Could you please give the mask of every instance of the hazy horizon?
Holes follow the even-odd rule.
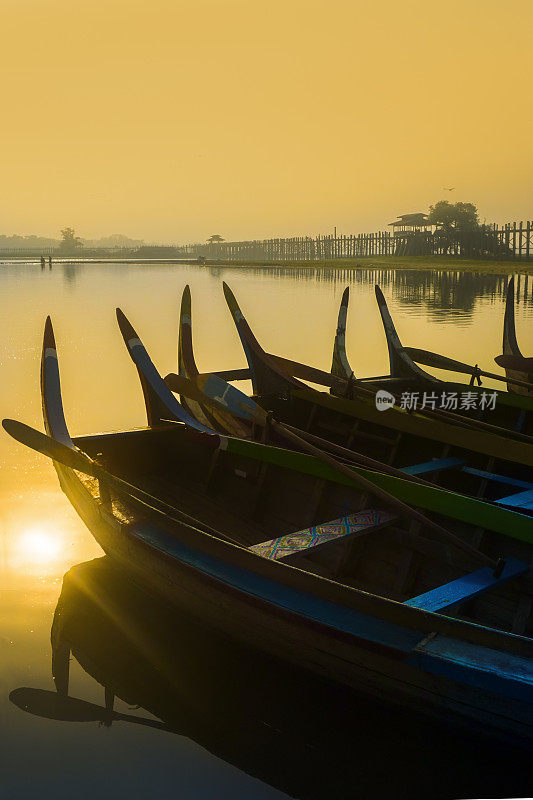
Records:
[[[533,5],[525,0],[512,0],[503,7],[494,0],[450,0],[445,6],[426,2],[381,2],[273,0],[268,6],[235,0],[197,0],[194,4],[171,0],[92,0],[91,4],[52,0],[20,0],[4,3],[2,52],[5,119],[1,134],[2,197],[0,233],[57,237],[61,227],[71,226],[86,240],[117,233],[148,242],[195,242],[216,233],[233,240],[326,233],[353,233],[383,229],[399,214],[424,210],[440,199],[476,203],[481,221],[500,222],[530,218],[533,165],[532,106],[527,102]]]

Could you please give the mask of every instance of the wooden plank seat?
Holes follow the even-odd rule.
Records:
[[[429,611],[437,612],[471,599],[514,578],[524,575],[529,569],[529,565],[514,558],[508,558],[500,576],[495,579],[492,567],[484,567],[463,577],[438,587],[430,591],[408,600],[403,604]]]
[[[331,521],[250,546],[249,550],[271,560],[281,560],[290,556],[341,538],[358,536],[369,533],[390,523],[398,517],[388,511],[367,509]]]
[[[505,484],[514,486],[518,488],[529,489],[533,489],[533,483],[516,478],[495,473],[485,470],[478,469],[467,466],[462,467],[463,472],[497,483]]]
[[[533,488],[525,491],[506,496],[495,501],[498,504],[526,510],[533,510]]]
[[[462,459],[451,457],[448,458],[434,459],[428,462],[421,463],[401,468],[401,471],[411,475],[418,475],[427,474],[443,470],[457,467],[461,467],[467,463]]]
[[[401,471],[414,476],[421,475],[458,467],[464,472],[491,482],[506,484],[520,488],[533,490],[533,483],[508,476],[498,474],[468,466],[464,460],[452,457],[436,459],[430,461],[401,468]],[[503,502],[509,498],[505,498],[498,502]]]

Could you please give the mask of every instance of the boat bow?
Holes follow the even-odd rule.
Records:
[[[192,339],[192,308],[190,287],[186,285],[183,290],[180,309],[178,349],[178,374],[183,377],[194,380],[199,374],[194,355]],[[212,426],[212,421],[206,413],[204,408],[197,402],[180,394],[180,403],[201,423],[208,426]]]
[[[143,391],[149,428],[154,427],[165,421],[172,421],[183,422],[189,427],[207,433],[215,433],[213,429],[196,420],[179,402],[167,386],[152,361],[137,333],[121,309],[117,308],[116,312],[118,324],[130,356],[137,369]]]
[[[44,426],[47,434],[68,447],[75,449],[75,446],[70,436],[65,418],[62,400],[58,358],[53,328],[50,316],[48,316],[45,325],[41,362],[41,392]]]
[[[339,310],[336,333],[334,343],[331,371],[333,376],[348,379],[355,377],[347,357],[345,341],[347,316],[349,299],[349,287],[346,287],[343,293]]]
[[[514,309],[515,303],[514,276],[509,281],[507,289],[503,331],[503,338],[502,349],[503,355],[519,357],[523,357],[517,342],[515,322],[515,313]],[[505,367],[505,373],[507,378],[525,381],[529,380],[529,373]],[[507,388],[510,393],[525,395],[531,395],[531,392],[526,388],[517,386],[516,384],[508,383]]]
[[[223,282],[224,295],[241,341],[249,367],[253,390],[255,395],[266,395],[285,396],[294,388],[306,388],[305,384],[293,377],[278,364],[278,359],[265,352],[257,340],[242,312],[233,293],[227,284]]]
[[[411,378],[428,382],[438,382],[438,379],[420,368],[406,352],[398,335],[384,296],[379,286],[375,285],[375,291],[376,297],[385,332],[389,355],[390,369],[390,373],[391,377],[402,377]]]

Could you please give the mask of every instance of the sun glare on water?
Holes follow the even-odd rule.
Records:
[[[27,563],[44,566],[49,565],[57,559],[61,552],[61,541],[58,535],[51,531],[43,527],[32,527],[21,533],[18,543],[19,556]]]

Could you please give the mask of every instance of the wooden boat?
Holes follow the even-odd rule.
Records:
[[[404,380],[406,389],[413,391],[438,386],[440,391],[460,393],[466,390],[480,397],[487,390],[481,387],[481,380],[483,376],[497,379],[501,376],[463,363],[419,348],[404,347],[399,337],[384,296],[379,286],[375,285],[375,290],[377,302],[385,332],[389,356],[390,375],[368,380],[377,381],[391,379]],[[345,335],[349,296],[349,286],[342,295],[334,344],[331,372],[340,378],[351,379],[355,377],[346,353]],[[531,417],[533,405],[509,396],[507,392],[492,390],[496,396],[496,405],[499,413],[496,418],[502,424],[515,425],[516,417],[510,409],[519,408]],[[422,369],[418,364],[425,364],[435,368],[471,374],[469,385],[453,381],[444,381]],[[516,390],[527,394],[528,390],[516,384],[508,384]],[[528,375],[514,379],[528,383]]]
[[[400,480],[388,487],[401,500],[408,499],[403,482],[430,479],[448,489],[482,499],[497,508],[510,506],[525,514],[533,512],[533,470],[517,469],[505,461],[490,459],[488,463],[479,454],[465,450],[464,433],[460,431],[461,449],[445,447],[441,458],[434,458],[435,440],[405,435],[403,442],[396,441],[394,451],[381,461],[383,450],[379,437],[362,431],[365,454],[345,448],[311,434],[311,443],[344,459]],[[178,356],[180,367],[196,380],[197,391],[191,393],[190,388],[195,385],[188,382],[188,395],[182,394],[180,399],[193,415],[198,408],[202,429],[256,441],[258,437],[265,444],[270,434],[270,442],[283,447],[294,447],[294,433],[301,435],[296,440],[296,449],[305,448],[310,433],[286,428],[273,436],[254,420],[254,409],[260,409],[252,400],[216,375],[201,375],[196,368],[192,346],[190,297],[186,297],[182,308],[186,313],[181,316]],[[168,389],[147,353],[139,336],[119,308],[117,314],[120,329],[129,352],[141,378],[146,405],[148,423],[153,427],[154,419],[184,421],[172,404],[161,410],[161,401]],[[171,389],[177,377],[170,374],[165,380]],[[281,416],[287,418],[287,409],[281,406]],[[407,458],[413,460],[406,466],[402,466]],[[146,391],[146,385],[152,385],[151,393]],[[495,449],[502,442],[492,442]],[[152,403],[157,407],[158,414],[151,407]],[[495,468],[501,468],[502,472],[495,472]],[[205,428],[205,423],[211,425],[210,429]]]
[[[62,488],[105,552],[148,591],[177,607],[184,606],[231,636],[381,700],[521,739],[533,734],[532,585],[528,575],[533,539],[530,517],[445,490],[376,473],[370,476],[377,486],[388,487],[436,520],[445,520],[464,543],[483,527],[478,554],[441,542],[432,532],[406,523],[405,517],[375,504],[342,471],[306,454],[209,432],[193,419],[152,428],[70,438],[62,407],[57,354],[51,324],[46,324],[41,375],[46,437],[18,423],[3,420],[6,431],[52,457]],[[164,395],[154,371],[147,396]],[[498,571],[478,565],[502,556]],[[145,360],[147,374],[153,365]]]
[[[418,384],[429,384],[438,382],[438,379],[421,369],[410,357],[401,343],[384,297],[378,285],[375,286],[376,297],[385,332],[389,354],[390,370],[390,375],[385,377],[405,379],[405,387],[414,387]],[[335,337],[331,373],[347,379],[356,375],[352,369],[347,356],[345,339],[349,297],[349,286],[343,292],[339,311],[337,328]]]
[[[511,356],[517,359],[524,359],[518,345],[516,334],[514,306],[515,302],[514,277],[510,279],[507,289],[503,331],[503,338],[502,351],[504,356]],[[505,367],[505,373],[508,378],[531,382],[533,378],[533,369],[528,371],[529,367],[525,362],[522,365]],[[523,396],[533,396],[533,391],[509,382],[508,387],[508,392]]]
[[[501,435],[466,429],[393,409],[384,413],[373,406],[358,400],[348,401],[305,388],[291,390],[288,402],[280,402],[270,397],[257,398],[267,407],[275,409],[277,418],[340,445],[362,452],[381,463],[373,468],[387,471],[385,465],[410,475],[419,476],[456,491],[529,513],[533,510],[533,481],[531,441],[524,437],[518,442],[504,440]],[[201,383],[203,392],[209,394],[209,383],[215,376],[200,375],[194,357],[192,344],[190,292],[186,286],[182,303],[178,357],[181,374]],[[263,376],[270,367],[274,373],[274,383],[286,376],[275,361],[261,349],[233,298],[233,308],[252,374],[257,374],[258,364]],[[244,396],[237,393],[233,418],[211,419],[212,426],[223,433],[255,438],[254,432],[235,425],[240,412],[238,406]],[[211,392],[211,400],[225,398],[226,407],[233,387],[215,385]],[[206,397],[206,403],[200,403],[203,413],[208,414],[214,409]],[[170,375],[166,379],[171,389],[176,376]],[[133,340],[139,341],[137,334],[132,332]],[[307,414],[302,426],[302,411]],[[396,431],[395,438],[391,437],[391,429]],[[391,422],[389,429],[382,422]],[[333,416],[334,428],[329,422]],[[348,451],[341,454],[350,457]],[[123,331],[126,340],[128,331]],[[182,402],[189,402],[182,396]]]
[[[391,368],[391,375],[356,379],[346,355],[345,334],[349,292],[347,288],[342,297],[334,345],[331,374],[267,353],[257,341],[230,288],[224,283],[224,294],[242,343],[249,366],[249,375],[255,395],[282,395],[306,386],[301,379],[330,387],[331,393],[340,396],[371,394],[379,389],[395,394],[397,406],[401,404],[401,393],[416,393],[420,401],[425,397],[432,397],[439,416],[455,421],[462,417],[483,420],[498,427],[533,434],[533,399],[492,389],[488,391],[483,387],[439,380],[416,365],[411,356],[447,369],[470,370],[474,378],[479,369],[427,351],[402,347],[384,297],[376,285],[376,293],[387,339]],[[439,408],[436,401],[446,394],[456,399],[447,403],[454,413]],[[227,380],[233,380],[239,371],[220,373]],[[460,402],[464,392],[471,401],[470,405]],[[480,375],[495,377],[494,373],[479,371]],[[492,398],[489,409],[487,399]]]
[[[405,381],[402,391],[421,391],[432,388],[442,392],[458,394],[467,391],[479,399],[487,391],[481,384],[481,376],[499,378],[496,374],[481,370],[477,366],[473,367],[423,349],[404,347],[398,334],[384,296],[377,284],[374,290],[385,333],[389,355],[390,375],[381,380],[394,379]],[[507,392],[490,389],[496,398],[496,407],[491,410],[491,416],[498,425],[516,428],[519,423],[521,429],[530,428],[533,404],[528,401],[518,400]],[[342,296],[334,345],[331,372],[338,377],[349,379],[355,377],[346,354],[345,338],[349,291],[348,286]],[[459,372],[465,372],[471,376],[469,384],[442,380],[422,369],[418,363]],[[522,387],[512,384],[523,393],[528,391]],[[529,383],[527,375],[517,379]],[[519,418],[523,412],[524,419]]]
[[[227,370],[217,373],[226,380],[251,379],[255,395],[285,394],[293,388],[304,388],[302,380],[329,387],[332,393],[342,396],[356,389],[367,392],[382,389],[394,393],[399,403],[401,393],[418,393],[421,402],[424,390],[430,395],[432,391],[456,395],[448,403],[456,415],[482,419],[487,416],[487,389],[481,386],[482,376],[501,380],[502,376],[426,350],[404,347],[399,338],[384,297],[379,287],[375,287],[377,301],[384,327],[389,352],[390,374],[363,378],[356,377],[347,356],[345,339],[349,292],[348,286],[342,296],[339,312],[330,373],[266,352],[259,344],[228,285],[223,283],[224,295],[238,331],[249,365],[248,369]],[[489,393],[497,402],[490,404],[490,421],[501,427],[533,432],[533,399],[490,388]],[[421,369],[418,363],[423,363],[439,369],[470,374],[470,384],[442,380]],[[464,392],[475,400],[469,404],[459,402]],[[264,368],[265,359],[268,363],[268,370]],[[533,386],[525,382],[526,389]],[[184,295],[190,290],[186,287]]]
[[[529,750],[508,746],[437,725],[411,714],[391,714],[391,708],[349,692],[243,645],[239,645],[182,611],[177,615],[168,613],[168,607],[139,590],[107,557],[76,565],[65,575],[52,626],[52,670],[58,693],[36,688],[18,688],[10,693],[12,703],[27,712],[66,724],[95,722],[105,726],[141,726],[191,739],[213,755],[292,796],[308,800],[352,796],[354,769],[359,793],[372,800],[390,796],[391,784],[401,785],[404,796],[427,799],[427,787],[439,773],[439,798],[499,795],[525,796],[530,785]],[[88,702],[69,693],[70,664],[74,657],[84,671],[103,687],[101,703]],[[129,705],[130,710],[115,710],[115,696]],[[376,771],[377,754],[388,770]],[[142,716],[130,706],[146,709],[151,716]],[[180,763],[179,742],[175,762]],[[188,755],[191,743],[184,743]],[[157,779],[152,791],[157,794]]]
[[[463,491],[490,493],[497,500],[501,484],[507,486],[509,477],[518,488],[529,490],[533,485],[533,452],[531,437],[456,417],[436,416],[405,411],[395,406],[384,412],[376,407],[374,393],[370,400],[365,396],[341,397],[311,388],[293,375],[297,371],[308,380],[319,379],[324,373],[286,360],[266,353],[259,344],[229,288],[225,285],[224,290],[247,358],[254,394],[263,406],[275,410],[277,418],[309,432],[350,448],[370,450],[373,458],[400,467],[414,467],[412,455],[418,455],[421,464],[435,459],[434,468],[427,470],[436,474],[449,485],[450,479],[458,481]],[[199,378],[192,349],[190,301],[189,297],[180,325],[180,341],[188,343],[180,349],[179,361],[181,374],[187,377]],[[244,370],[216,373],[230,379]],[[529,503],[533,497],[523,495],[522,500]],[[330,375],[330,383],[334,384],[335,377]],[[438,469],[442,462],[444,473]],[[165,380],[172,382],[171,374]],[[469,478],[463,473],[469,469]],[[220,429],[232,433],[230,428]],[[523,419],[520,412],[518,422]]]

